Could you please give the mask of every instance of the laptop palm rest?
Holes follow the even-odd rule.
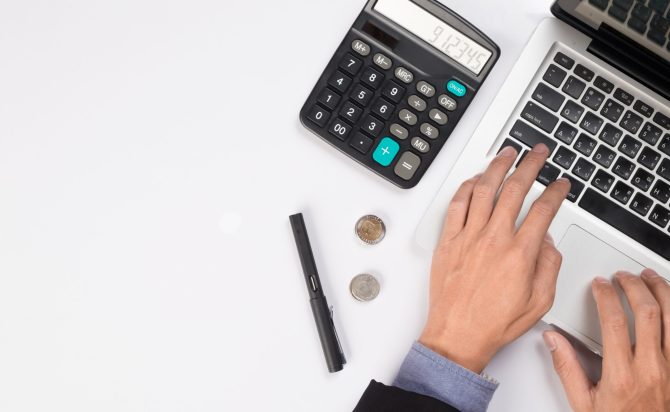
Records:
[[[602,355],[602,341],[596,304],[591,292],[591,283],[595,276],[602,276],[609,279],[618,271],[623,270],[638,274],[644,269],[642,265],[580,227],[575,225],[569,228],[557,247],[563,255],[563,263],[558,279],[555,303],[551,310],[544,319],[547,323],[552,324],[567,332],[598,354]],[[629,332],[631,336],[631,342],[634,343],[634,328],[632,315],[627,302],[622,298],[623,305],[629,319]],[[623,294],[619,288],[615,286],[621,298]]]

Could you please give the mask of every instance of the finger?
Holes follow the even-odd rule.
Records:
[[[662,341],[663,351],[667,359],[670,359],[670,286],[666,280],[651,269],[646,269],[641,273],[642,278],[659,304],[661,309],[662,327]]]
[[[541,144],[536,146],[528,153],[512,175],[508,178],[503,187],[492,218],[494,222],[508,227],[513,228],[519,214],[524,201],[530,189],[537,178],[546,161],[549,154],[549,150],[545,145]]]
[[[467,220],[468,213],[470,206],[473,190],[481,175],[478,175],[464,182],[456,192],[449,205],[442,235],[442,242],[453,238],[462,230]]]
[[[543,335],[544,340],[547,347],[551,353],[554,368],[562,383],[571,406],[574,411],[582,411],[591,410],[592,403],[590,394],[593,384],[588,378],[584,370],[579,362],[575,351],[571,344],[561,334],[551,331],[546,331]]]
[[[520,242],[526,246],[532,255],[537,255],[543,238],[546,234],[562,203],[566,198],[570,190],[571,184],[568,179],[561,178],[551,184],[533,204],[519,230],[517,236]]]
[[[510,169],[516,160],[518,154],[514,148],[508,146],[501,151],[492,161],[475,186],[472,197],[468,218],[467,226],[476,230],[482,228],[489,222],[497,194],[501,185]]]
[[[603,368],[615,368],[623,363],[627,364],[632,358],[631,344],[628,332],[628,322],[622,305],[618,295],[612,284],[606,279],[599,277],[592,282],[592,292],[597,306],[600,322],[603,344]]]
[[[562,255],[555,246],[553,239],[547,234],[542,244],[536,265],[535,276],[533,283],[533,297],[537,303],[536,306],[540,312],[538,318],[544,316],[550,309],[553,304],[556,290],[556,284],[562,261]]]
[[[652,356],[661,353],[661,313],[660,306],[643,280],[639,277],[627,272],[619,272],[615,275],[619,284],[624,292],[633,312],[635,321],[636,353],[645,356]]]

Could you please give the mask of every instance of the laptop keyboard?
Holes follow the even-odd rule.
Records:
[[[668,50],[670,50],[670,0],[589,0],[590,4],[599,9],[607,12],[608,15],[631,28],[642,35],[646,35],[649,40],[661,46],[667,45]]]
[[[534,146],[540,143],[547,145],[551,152],[550,158],[538,177],[538,182],[547,185],[560,177],[571,179],[572,187],[568,200],[670,261],[670,109],[666,106],[655,107],[636,97],[634,92],[617,83],[615,79],[599,75],[585,62],[579,62],[558,51],[538,83],[533,85],[531,97],[522,103],[520,117],[514,120],[508,136],[501,147],[512,146],[523,156]]]

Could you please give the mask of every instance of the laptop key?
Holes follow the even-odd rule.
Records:
[[[584,104],[591,109],[595,111],[599,110],[600,107],[605,99],[604,95],[593,88],[589,88],[584,96],[581,101]]]
[[[538,105],[532,102],[528,102],[521,114],[521,117],[548,133],[552,132],[559,120],[559,118],[545,110]]]
[[[607,6],[608,6],[609,2],[608,0],[589,0],[589,3],[603,11],[606,10]]]
[[[600,190],[605,193],[609,192],[615,180],[613,176],[606,172],[602,170],[598,170],[595,175],[592,181],[593,186],[594,186]]]
[[[570,202],[575,203],[578,198],[583,191],[586,186],[581,182],[572,176],[564,173],[561,177],[569,179],[571,183],[571,188],[567,198]]]
[[[632,180],[633,185],[639,189],[644,192],[648,191],[656,178],[650,173],[641,168],[635,173],[635,174]]]
[[[633,134],[637,133],[641,127],[642,123],[642,118],[636,114],[629,110],[623,117],[620,124],[624,129]]]
[[[662,135],[662,130],[656,126],[648,122],[643,126],[643,128],[639,135],[641,139],[653,146],[659,141]]]
[[[627,25],[635,31],[641,34],[643,34],[646,32],[647,28],[646,22],[643,21],[635,17],[631,17],[628,21]]]
[[[653,201],[644,195],[638,192],[634,197],[630,207],[639,214],[644,217],[648,214],[651,209],[653,205]]]
[[[623,23],[625,22],[628,16],[628,11],[625,9],[620,7],[615,4],[614,4],[609,8],[608,12],[608,16],[609,15],[615,19]]]
[[[614,0],[613,3],[619,7],[623,8],[624,10],[629,11],[632,6],[633,6],[634,0]]]
[[[628,204],[634,193],[634,189],[622,182],[618,182],[614,187],[611,194],[612,197],[624,205]]]
[[[636,18],[644,22],[648,22],[651,16],[652,12],[650,8],[639,2],[638,2],[633,9],[631,15]]]
[[[580,158],[576,163],[572,171],[574,174],[585,181],[588,181],[591,177],[596,169],[596,166],[588,161],[582,158]]]
[[[666,129],[670,129],[670,117],[667,116],[659,112],[654,116],[654,117],[653,121],[657,124]]]
[[[541,170],[536,180],[543,185],[547,186],[553,182],[559,177],[560,173],[560,169],[546,162],[544,166]]]
[[[610,124],[606,124],[602,132],[600,135],[600,139],[612,147],[616,147],[616,146],[623,135],[623,133],[621,130]]]
[[[561,116],[569,120],[573,123],[577,123],[581,117],[585,110],[583,107],[572,101],[568,101],[563,108],[561,112]]]
[[[567,75],[566,71],[553,64],[551,64],[545,73],[543,79],[548,83],[557,88],[560,86]]]
[[[579,137],[575,143],[574,148],[586,157],[590,157],[594,150],[597,144],[596,140],[590,137],[583,133]]]
[[[652,222],[658,225],[663,228],[667,227],[670,220],[670,210],[667,209],[659,205],[657,205],[651,213],[649,217]]]
[[[642,245],[663,257],[663,258],[670,261],[670,236],[634,214],[634,213],[608,199],[594,190],[589,188],[584,193],[579,203],[581,208],[628,236]]]
[[[598,147],[593,158],[595,162],[602,166],[603,168],[608,169],[612,164],[616,158],[616,153],[612,150],[603,145]]]
[[[623,139],[621,144],[619,147],[619,151],[624,154],[631,158],[635,158],[642,146],[642,144],[630,135],[626,135]]]
[[[597,76],[595,80],[594,81],[594,85],[599,89],[603,91],[608,94],[612,92],[614,89],[614,84],[609,81],[601,76]]]
[[[661,163],[657,171],[659,175],[665,179],[669,182],[670,182],[670,159],[665,158]]]
[[[522,146],[510,139],[505,139],[498,152],[499,153],[505,148],[509,146],[510,147],[514,148],[517,154],[517,156],[521,153],[522,149]]]
[[[565,97],[545,84],[544,83],[540,83],[535,90],[533,95],[533,99],[544,105],[546,107],[555,112],[559,110],[565,100]]]
[[[546,136],[521,120],[517,120],[510,132],[510,136],[516,138],[527,146],[531,148],[541,143],[545,144],[549,149],[552,154],[557,145],[556,141]]]
[[[579,64],[575,67],[574,71],[576,75],[585,80],[589,83],[593,78],[595,74],[593,71],[580,64]]]
[[[618,122],[619,119],[623,113],[624,107],[618,103],[611,99],[608,99],[600,113],[609,120],[614,123]]]
[[[670,185],[660,180],[658,180],[650,192],[651,196],[658,200],[660,203],[666,204],[670,198]]]
[[[661,159],[661,154],[652,149],[648,148],[644,148],[641,153],[638,159],[639,163],[651,170],[655,169]]]
[[[567,170],[572,166],[577,157],[577,154],[568,149],[564,147],[560,147],[557,151],[553,159],[554,162],[562,167]]]
[[[578,133],[578,130],[574,127],[570,125],[566,122],[561,122],[554,135],[557,138],[567,145],[571,145]]]
[[[579,99],[581,95],[586,87],[585,83],[573,76],[570,76],[566,82],[562,90],[569,95],[575,99]]]
[[[664,153],[669,156],[670,156],[670,134],[666,134],[663,138],[659,146],[659,149]]]
[[[631,94],[620,88],[617,88],[613,94],[614,98],[623,103],[627,105],[631,105],[633,103],[634,99],[634,98]]]
[[[593,135],[597,135],[598,132],[602,126],[604,122],[604,120],[589,111],[584,117],[580,125],[580,127],[588,132]]]
[[[628,180],[636,169],[636,165],[630,161],[623,157],[619,157],[616,162],[612,170],[616,175],[625,180]]]
[[[558,63],[560,65],[569,70],[574,66],[575,61],[571,58],[560,52],[558,52],[554,58],[554,62]]]
[[[633,108],[634,110],[648,118],[650,118],[654,111],[654,108],[653,108],[647,104],[640,100],[637,100],[634,105]]]
[[[670,0],[649,0],[649,7],[657,12],[661,14],[663,14],[666,9],[667,9],[669,4],[670,4]]]

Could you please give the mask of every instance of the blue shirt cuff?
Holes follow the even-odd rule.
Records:
[[[395,380],[394,385],[404,390],[417,393],[438,399],[463,412],[482,412],[486,410],[498,385],[496,381],[486,376],[479,375],[457,364],[434,352],[416,341],[405,359]]]

